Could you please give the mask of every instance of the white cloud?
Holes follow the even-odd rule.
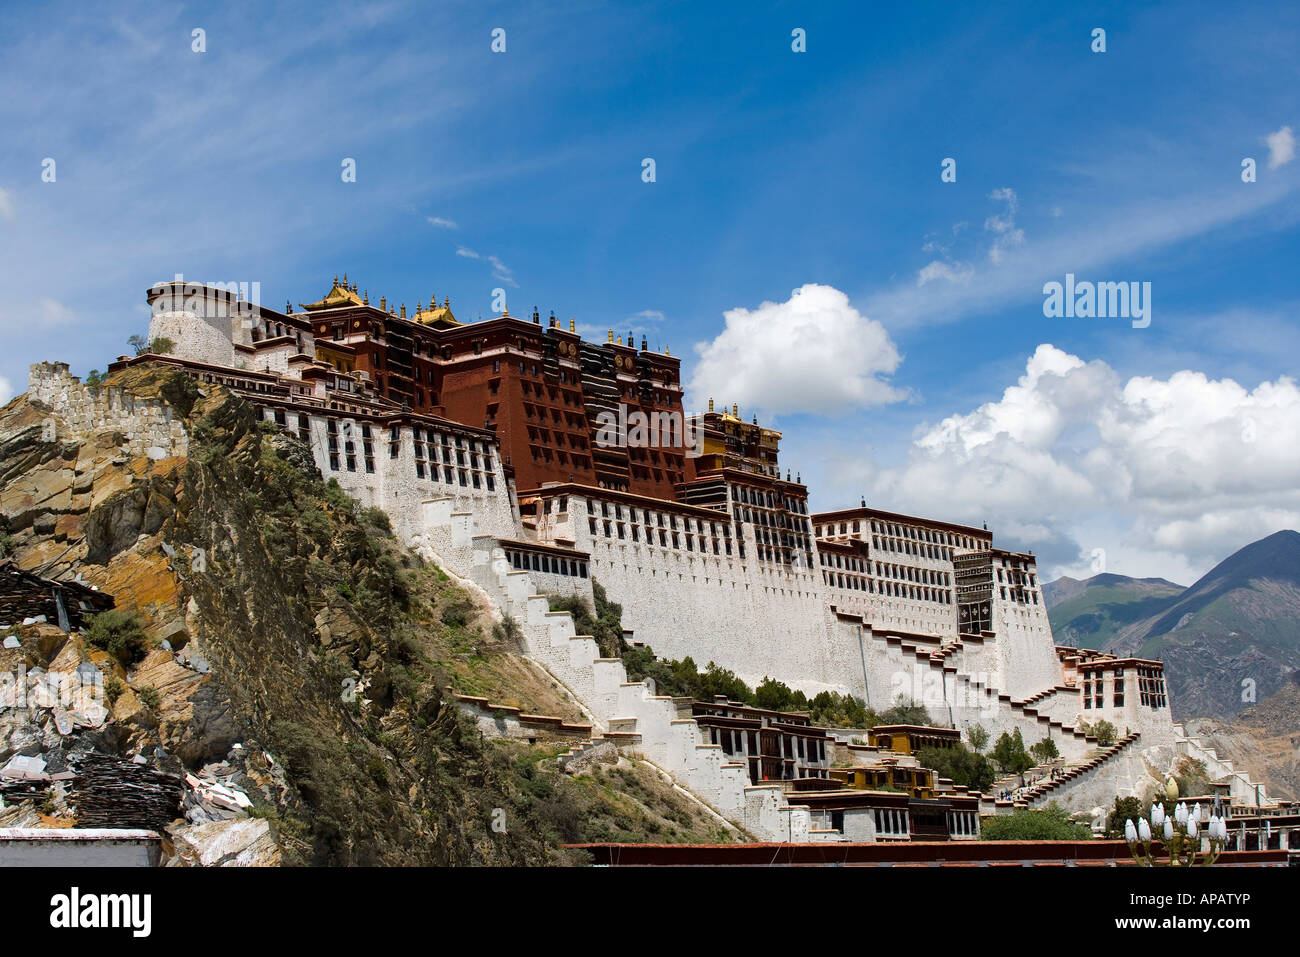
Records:
[[[488,262],[492,267],[492,273],[493,277],[511,286],[519,287],[513,276],[513,270],[502,262],[496,255],[483,255],[468,247],[460,246],[457,250],[456,255],[475,260]]]
[[[39,303],[39,320],[42,325],[49,326],[59,325],[71,321],[74,317],[74,313],[70,308],[59,302],[50,298],[42,298]]]
[[[1018,200],[1015,191],[1009,187],[995,189],[989,196],[990,199],[1007,203],[1004,214],[990,216],[985,221],[984,227],[986,231],[995,234],[995,239],[989,249],[990,260],[996,265],[1002,263],[1008,249],[1024,245],[1024,231],[1015,227],[1015,215],[1018,209]]]
[[[13,396],[14,392],[10,381],[6,378],[0,376],[0,405],[7,404]]]
[[[1183,565],[1204,568],[1251,541],[1283,528],[1300,526],[1300,386],[1287,376],[1247,388],[1230,379],[1213,380],[1198,371],[1178,371],[1166,379],[1140,376],[1123,381],[1105,361],[1088,362],[1045,343],[1028,359],[1024,374],[996,400],[921,428],[903,466],[874,473],[874,494],[900,508],[922,510],[940,500],[951,514],[988,518],[1021,542],[1047,541],[1055,534],[1121,556],[1163,552]]]
[[[959,282],[967,282],[974,273],[973,267],[968,263],[934,260],[918,271],[917,285],[922,286],[929,282],[940,280]]]
[[[458,229],[458,224],[452,220],[441,217],[431,216],[426,217],[428,223],[437,227],[449,229]]]
[[[1287,125],[1268,135],[1264,138],[1269,150],[1268,169],[1275,169],[1291,162],[1296,156],[1296,142],[1291,126]]]
[[[699,357],[689,388],[697,400],[708,395],[729,404],[760,408],[770,414],[805,412],[838,413],[849,409],[900,401],[907,395],[882,379],[896,370],[902,358],[882,325],[858,313],[844,293],[830,286],[809,283],[794,291],[786,302],[765,301],[752,311],[742,306],[725,312],[725,329],[712,341],[694,346]]]
[[[1071,272],[1081,274],[1155,250],[1257,215],[1292,194],[1294,186],[1277,177],[1250,190],[1219,188],[1187,190],[1172,197],[1119,201],[1090,209],[1085,216],[1072,215],[1056,221],[1058,227],[1029,243],[1006,213],[990,217],[981,236],[993,238],[987,254],[992,268],[975,268],[961,283],[903,281],[867,295],[864,308],[895,331],[933,323],[946,323],[1010,303],[1041,303],[1042,282]],[[992,197],[1010,201],[999,189]]]
[[[4,189],[0,187],[0,220],[12,221],[15,217],[14,207],[10,194]]]

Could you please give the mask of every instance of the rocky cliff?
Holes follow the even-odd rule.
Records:
[[[576,781],[551,770],[545,749],[484,738],[449,698],[447,685],[469,681],[468,690],[492,689],[493,677],[528,670],[463,593],[396,543],[383,513],[365,510],[320,477],[305,446],[257,421],[253,407],[217,386],[202,385],[178,371],[137,366],[69,395],[20,396],[0,411],[0,547],[25,567],[52,576],[80,575],[116,598],[118,608],[144,627],[139,645],[113,655],[82,635],[65,636],[60,665],[89,661],[116,690],[106,725],[33,745],[94,748],[183,774],[209,768],[249,794],[252,818],[268,822],[277,861],[339,864],[534,864],[576,861],[559,843],[596,838],[717,839],[708,817],[640,767],[601,768]],[[172,833],[175,858],[198,863],[251,863],[204,843],[195,825],[178,822]],[[39,650],[43,625],[18,630],[22,655],[56,658]],[[508,680],[537,694],[562,698],[542,673],[529,682]],[[138,422],[154,430],[153,444],[140,444]],[[0,758],[16,753],[12,727]]]

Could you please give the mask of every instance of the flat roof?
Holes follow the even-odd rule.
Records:
[[[892,521],[945,529],[992,540],[992,534],[989,530],[961,524],[891,512],[868,507],[857,507],[852,508],[813,513],[810,517],[814,523],[856,518],[879,518]]]

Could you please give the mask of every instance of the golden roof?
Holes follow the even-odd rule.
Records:
[[[303,303],[298,304],[307,311],[313,311],[351,305],[364,305],[362,298],[357,294],[355,284],[349,289],[345,274],[343,283],[340,284],[338,277],[334,277],[332,287],[325,297],[314,303],[309,304]]]
[[[426,325],[435,326],[456,326],[463,325],[453,315],[449,306],[449,298],[445,298],[442,306],[437,306],[435,298],[430,304],[428,308],[416,312],[413,318],[416,322]]]

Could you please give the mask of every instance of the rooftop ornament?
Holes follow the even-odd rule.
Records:
[[[1161,803],[1152,803],[1149,823],[1146,818],[1125,821],[1125,838],[1135,862],[1140,866],[1208,866],[1213,864],[1225,848],[1228,838],[1226,817],[1212,812],[1205,812],[1199,803],[1189,809],[1185,803],[1179,802],[1170,817]],[[1201,848],[1203,838],[1208,838],[1209,850],[1202,855]],[[1156,848],[1156,834],[1160,835],[1160,847]],[[1177,797],[1177,785],[1173,784],[1173,796]]]

